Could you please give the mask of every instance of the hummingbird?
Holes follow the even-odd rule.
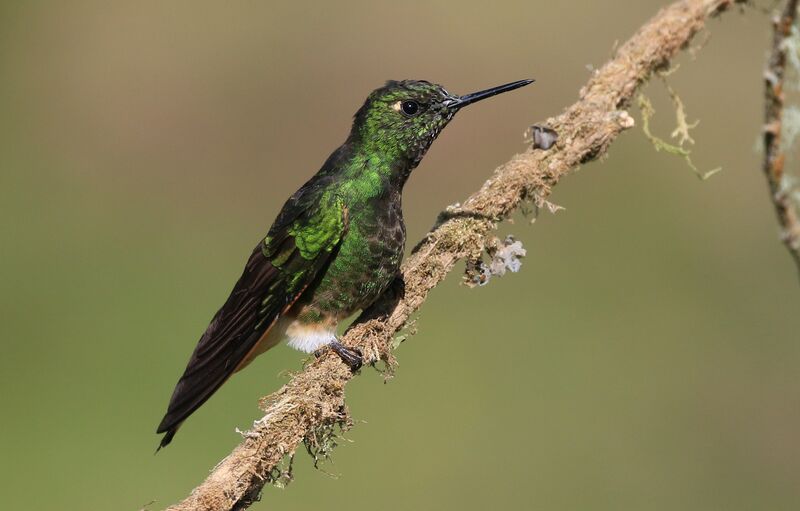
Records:
[[[246,367],[255,358],[287,338],[289,346],[308,354],[329,346],[354,372],[362,365],[361,353],[337,342],[336,327],[343,320],[372,304],[398,278],[406,237],[401,205],[402,188],[437,136],[461,108],[487,98],[528,85],[534,80],[520,80],[458,97],[440,85],[420,80],[390,81],[372,92],[356,113],[347,140],[329,156],[319,171],[287,200],[265,237],[257,243],[230,295],[202,334],[175,388],[157,432],[165,434],[160,441],[159,450],[170,443],[181,424],[216,392],[230,376]]]

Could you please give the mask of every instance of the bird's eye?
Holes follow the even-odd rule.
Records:
[[[417,102],[410,100],[406,100],[401,103],[401,108],[403,113],[408,116],[413,116],[417,114],[420,110],[419,105]]]

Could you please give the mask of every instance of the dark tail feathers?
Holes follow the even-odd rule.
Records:
[[[162,432],[166,433],[160,441],[159,445],[156,450],[156,453],[171,443],[172,440],[177,432],[179,427],[180,427],[181,423],[180,423],[163,432],[159,427],[159,431],[156,433],[162,433]]]

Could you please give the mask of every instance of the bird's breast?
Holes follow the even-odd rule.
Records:
[[[405,230],[399,201],[372,208],[350,208],[350,214],[348,230],[334,258],[321,277],[318,284],[309,297],[309,302],[321,311],[345,317],[370,305],[393,281],[399,270],[403,255],[405,243]]]

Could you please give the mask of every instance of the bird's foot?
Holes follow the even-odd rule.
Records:
[[[358,349],[346,347],[337,340],[333,340],[329,345],[334,352],[339,356],[344,363],[348,365],[352,372],[355,372],[359,370],[363,364],[363,360],[362,353]]]

